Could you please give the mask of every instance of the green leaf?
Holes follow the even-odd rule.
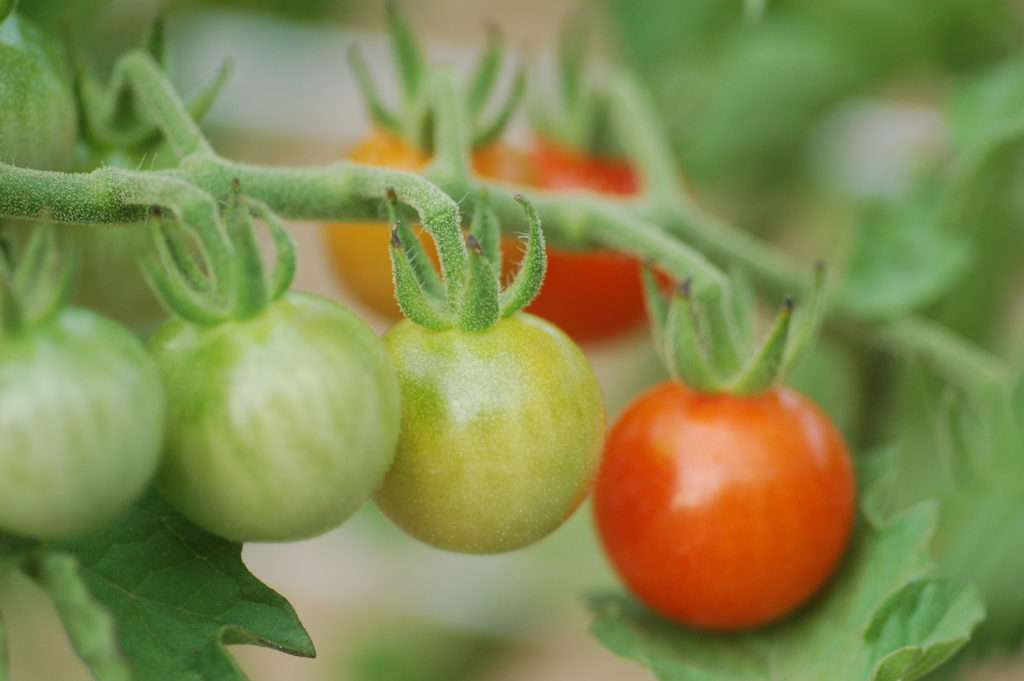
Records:
[[[970,79],[967,84],[958,90],[949,106],[950,127],[956,152],[967,163],[975,165],[1002,146],[1008,144],[1018,144],[1024,140],[1024,58],[1018,57],[1001,63],[981,77]]]
[[[943,214],[940,203],[943,185],[934,178],[925,178],[902,202],[869,210],[863,217],[854,247],[843,292],[843,305],[860,317],[876,319],[892,317],[934,302],[956,282],[970,263],[971,253],[967,242],[943,229]]]
[[[153,493],[111,524],[87,536],[46,546],[0,534],[0,566],[16,561],[52,595],[73,646],[99,681],[124,679],[174,681],[242,681],[246,678],[224,646],[230,644],[256,644],[307,658],[315,655],[313,645],[287,601],[255,578],[241,562],[241,546],[224,541],[188,523]]]
[[[970,633],[982,618],[982,606],[973,588],[935,578],[926,548],[935,526],[936,506],[924,503],[879,525],[869,520],[860,529],[841,570],[826,591],[796,615],[773,626],[737,634],[716,634],[684,628],[661,618],[624,596],[604,596],[592,599],[591,606],[597,616],[591,630],[611,651],[644,664],[662,681],[741,681],[752,680],[821,681],[912,681],[945,661],[969,639]]]

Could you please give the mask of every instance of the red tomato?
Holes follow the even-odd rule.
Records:
[[[611,250],[573,251],[549,248],[547,274],[540,294],[526,310],[551,321],[580,343],[613,337],[633,328],[645,320],[644,299],[640,276],[640,263],[634,259]],[[537,142],[532,154],[536,185],[550,189],[588,189],[608,194],[629,195],[638,192],[638,182],[633,168],[623,160],[601,158],[568,149],[542,139]]]
[[[783,386],[754,397],[697,393],[679,383],[667,380],[644,393],[629,406],[611,431],[595,490],[594,504],[597,526],[607,553],[621,578],[642,601],[669,618],[697,627],[726,630],[754,627],[787,615],[815,593],[834,570],[846,546],[853,519],[855,487],[849,455],[842,438],[827,416],[800,394]]]

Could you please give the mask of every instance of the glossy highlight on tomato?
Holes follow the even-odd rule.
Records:
[[[255,317],[204,327],[176,318],[164,325],[149,341],[167,385],[170,412],[164,464],[158,475],[158,491],[185,517],[207,530],[232,541],[290,541],[316,536],[339,525],[369,498],[393,460],[399,425],[399,396],[397,379],[380,340],[354,313],[331,301],[311,294],[287,293]]]
[[[159,465],[165,417],[165,398],[157,366],[142,344],[128,330],[90,311],[67,307],[45,322],[12,335],[0,334],[0,529],[41,539],[57,539],[92,530],[121,512],[140,495],[150,483]]]
[[[611,338],[635,328],[645,320],[645,306],[640,274],[640,264],[637,260],[611,250],[571,251],[548,247],[548,265],[544,287],[526,311],[549,320],[579,342],[595,341]],[[632,195],[638,191],[638,181],[634,169],[623,160],[601,158],[566,148],[546,139],[538,139],[531,155],[537,187],[555,190],[588,189],[605,194]]]
[[[597,526],[605,549],[619,575],[634,594],[662,615],[695,627],[730,631],[768,623],[791,612],[818,591],[834,570],[845,549],[853,521],[855,486],[849,454],[839,433],[825,414],[799,393],[781,386],[754,397],[697,393],[675,381],[665,381],[639,396],[625,411],[611,431],[595,490],[594,507]]]
[[[421,541],[443,549],[468,553],[497,553],[521,548],[543,538],[563,523],[588,493],[598,464],[604,433],[604,412],[599,387],[588,362],[572,341],[545,320],[519,313],[482,332],[431,331],[404,320],[385,334],[384,341],[397,369],[402,395],[402,426],[395,462],[374,498],[377,504],[395,524]]]
[[[388,247],[390,232],[384,223],[374,222],[339,222],[327,224],[325,231],[327,254],[340,280],[353,295],[375,313],[394,320],[400,319],[401,315],[394,296]],[[429,162],[430,156],[386,130],[378,129],[354,148],[347,158],[355,162],[407,171],[417,171]],[[530,167],[526,157],[500,141],[475,150],[473,156],[474,171],[483,177],[528,183]],[[419,237],[426,252],[434,257],[434,245],[424,231]]]

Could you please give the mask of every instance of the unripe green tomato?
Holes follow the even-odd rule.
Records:
[[[520,312],[484,332],[432,331],[403,320],[383,336],[398,373],[402,395],[402,427],[395,462],[374,500],[392,521],[415,538],[439,548],[466,553],[496,553],[522,548],[548,535],[568,518],[588,492],[598,465],[604,434],[604,408],[598,384],[586,357],[566,335],[546,321]]]
[[[0,162],[25,167],[44,169],[65,169],[71,157],[76,137],[76,110],[68,79],[61,69],[59,59],[49,39],[25,18],[15,13],[0,23]]]
[[[166,323],[149,341],[164,377],[170,404],[165,459],[157,479],[160,492],[184,517],[213,533],[233,541],[290,541],[316,536],[339,525],[370,497],[393,460],[399,425],[399,391],[396,377],[379,337],[351,311],[323,297],[290,292],[251,319],[201,327],[176,318]]]
[[[115,516],[145,490],[158,468],[164,424],[164,395],[156,365],[141,343],[130,332],[90,311],[71,308],[60,311],[53,319],[14,335],[0,336],[0,529],[48,540],[88,531]]]

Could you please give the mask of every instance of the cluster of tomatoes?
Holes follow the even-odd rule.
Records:
[[[848,451],[832,421],[812,403],[791,389],[775,388],[754,397],[699,393],[672,379],[639,396],[614,425],[607,440],[595,490],[595,519],[607,552],[617,571],[638,597],[663,614],[691,625],[731,630],[764,624],[792,611],[822,587],[842,556],[852,524],[855,491]],[[580,343],[610,338],[630,330],[645,320],[639,262],[613,251],[571,252],[548,248],[548,268],[541,293],[525,310],[554,324]],[[622,160],[599,157],[541,140],[529,156],[498,142],[474,151],[474,169],[480,176],[558,190],[587,189],[608,194],[629,195],[638,190],[634,169]],[[338,223],[327,227],[329,253],[343,282],[364,303],[382,315],[398,315],[384,259],[387,230],[377,223]],[[351,160],[413,171],[425,166],[430,157],[387,132],[379,132],[356,147]],[[475,508],[492,508],[486,499],[504,498],[507,479],[480,497]],[[551,388],[546,380],[528,388],[533,401]],[[533,490],[549,488],[542,476],[531,474]],[[518,421],[520,407],[501,410]],[[550,442],[531,441],[531,447],[550,448]],[[511,251],[517,243],[509,238],[504,247]],[[435,491],[443,498],[446,481]],[[425,528],[437,524],[424,517]]]
[[[127,329],[89,310],[59,306],[39,248],[26,248],[21,269],[0,262],[0,530],[48,540],[90,531],[122,511],[152,483],[181,514],[214,533],[234,541],[287,541],[314,536],[337,526],[371,497],[398,526],[427,543],[456,552],[491,553],[521,548],[549,534],[573,512],[593,485],[597,526],[612,563],[635,594],[658,611],[691,625],[728,629],[759,625],[794,610],[822,585],[841,557],[852,523],[854,492],[848,452],[830,419],[798,393],[779,387],[753,397],[697,393],[672,379],[637,397],[605,437],[603,406],[595,377],[576,344],[613,337],[637,326],[645,317],[638,262],[610,250],[578,253],[549,249],[546,283],[526,313],[512,314],[486,331],[428,330],[403,319],[380,339],[352,311],[324,298],[289,291],[252,314],[205,325],[173,317],[143,344]],[[474,152],[477,174],[550,190],[577,189],[628,195],[638,188],[630,166],[543,141],[526,157],[497,142]],[[388,230],[379,224],[344,224],[328,229],[329,249],[349,289],[377,312],[397,316],[388,259]],[[29,133],[48,119],[26,106],[5,110],[19,147],[0,149],[6,162],[56,167],[58,160],[33,157],[34,144],[58,139]],[[353,160],[415,171],[429,161],[428,155],[381,131],[354,152]],[[9,64],[26,55],[6,50]]]

